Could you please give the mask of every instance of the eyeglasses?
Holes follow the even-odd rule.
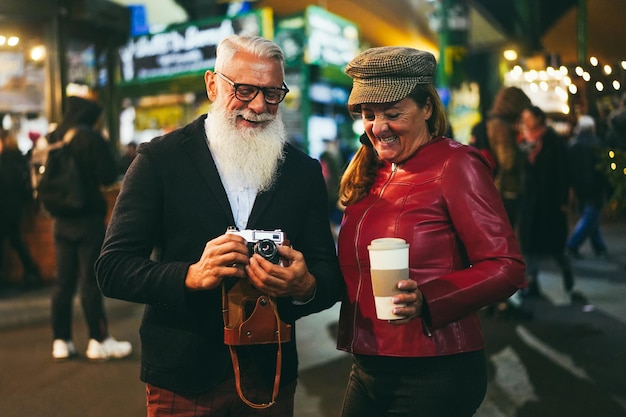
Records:
[[[245,102],[251,102],[258,95],[259,91],[263,92],[264,99],[267,104],[276,105],[283,101],[289,90],[284,82],[283,83],[281,88],[269,87],[263,87],[247,84],[235,83],[223,74],[219,72],[214,73],[234,87],[235,97],[239,100]]]

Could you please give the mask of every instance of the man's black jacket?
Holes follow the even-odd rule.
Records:
[[[141,380],[178,393],[198,393],[206,391],[220,381],[232,375],[232,367],[227,347],[223,343],[221,289],[192,293],[185,291],[184,280],[189,265],[198,261],[207,242],[225,232],[234,222],[228,199],[206,141],[203,116],[186,126],[139,147],[137,156],[126,175],[114,209],[100,257],[95,265],[99,284],[105,296],[146,304],[140,331],[142,345]],[[278,177],[272,189],[257,196],[248,223],[248,229],[283,230],[294,249],[302,252],[310,271],[317,279],[316,295],[312,301],[304,305],[297,305],[287,298],[278,300],[280,316],[284,321],[292,323],[300,317],[331,307],[343,294],[343,283],[328,222],[326,190],[319,163],[291,145],[286,145],[286,157],[279,169]],[[276,345],[257,345],[247,349],[252,362],[260,366],[265,382],[272,387],[276,353]],[[282,385],[294,381],[298,375],[294,325],[292,341],[283,345]]]

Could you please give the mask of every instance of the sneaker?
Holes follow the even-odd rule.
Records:
[[[605,250],[598,250],[600,251],[595,251],[595,256],[599,259],[604,259],[604,260],[608,259],[608,252]]]
[[[53,359],[58,360],[66,360],[77,356],[77,352],[75,347],[72,341],[68,341],[60,339],[53,340],[53,348],[52,353]]]
[[[104,361],[110,359],[120,359],[129,356],[132,352],[132,346],[130,342],[126,341],[118,341],[111,337],[108,337],[101,342],[90,338],[86,352],[87,358],[94,361]]]
[[[529,310],[521,305],[515,305],[510,302],[506,302],[502,303],[498,303],[496,315],[504,319],[517,320],[529,320],[533,318],[533,312]]]
[[[576,304],[581,304],[585,305],[590,304],[588,300],[583,294],[578,291],[571,291],[570,296],[571,303]]]
[[[566,252],[568,256],[572,259],[579,260],[583,259],[583,257],[580,253],[578,249],[572,248],[567,248]]]
[[[520,295],[524,298],[543,298],[543,294],[541,292],[538,284],[536,280],[529,280],[529,285],[521,290],[520,291]]]

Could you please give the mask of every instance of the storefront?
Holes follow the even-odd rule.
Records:
[[[278,20],[276,27],[276,41],[285,52],[287,61],[286,81],[291,91],[287,97],[283,111],[283,115],[292,141],[313,156],[318,157],[324,148],[323,140],[338,139],[342,149],[354,148],[358,135],[352,129],[353,121],[347,110],[347,101],[351,87],[351,79],[343,73],[343,68],[360,52],[359,33],[355,24],[316,6],[309,6],[301,13]]]
[[[111,117],[116,111],[111,100],[115,82],[116,52],[118,46],[123,44],[129,35],[129,9],[106,0],[79,0],[67,4],[58,1],[18,0],[5,0],[0,3],[0,16],[3,20],[0,37],[8,42],[0,42],[0,59],[3,63],[0,70],[0,109],[4,126],[13,129],[19,137],[21,149],[25,152],[31,147],[29,136],[47,133],[49,123],[58,123],[62,117],[65,98],[71,94],[96,97],[107,111],[107,126],[114,142],[117,138],[117,118]],[[9,39],[14,39],[15,45],[9,45]]]
[[[167,31],[133,37],[120,51],[122,81],[118,84],[117,97],[122,106],[120,117],[120,143],[123,145],[132,141],[140,143],[173,129],[184,125],[207,111],[209,106],[204,83],[204,73],[214,67],[216,47],[222,39],[232,34],[250,34],[273,38],[273,17],[270,9],[261,9],[231,17],[212,19],[172,26]]]
[[[346,107],[351,81],[341,70],[358,53],[359,41],[356,26],[317,7],[311,6],[298,15],[278,20],[274,26],[274,15],[271,9],[263,8],[239,15],[183,24],[171,27],[167,31],[134,37],[120,50],[122,82],[118,85],[117,94],[122,107],[120,119],[120,143],[143,142],[187,123],[207,111],[209,106],[203,78],[205,71],[213,68],[216,47],[223,38],[231,34],[254,34],[275,40],[284,50],[286,57],[286,83],[291,90],[281,107],[290,141],[317,157],[323,147],[322,140],[340,137],[351,141],[355,136]]]
[[[62,117],[65,98],[71,94],[97,98],[105,109],[106,123],[113,144],[117,144],[118,120],[113,95],[117,54],[117,48],[127,40],[129,25],[129,9],[105,0],[48,1],[30,0],[2,0],[0,4],[0,18],[3,22],[0,31],[0,120],[4,128],[9,129],[17,136],[19,147],[25,154],[31,148],[36,137],[46,134]],[[40,268],[44,280],[52,280],[56,273],[51,218],[34,204],[24,209],[23,236]],[[22,267],[15,253],[6,242],[2,242],[5,260],[1,273],[10,281],[18,282],[22,274]],[[112,202],[115,197],[115,189],[106,194]]]

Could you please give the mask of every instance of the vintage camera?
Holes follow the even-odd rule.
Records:
[[[238,230],[236,227],[232,226],[227,229],[226,233],[238,235],[246,239],[250,258],[255,252],[265,259],[275,264],[280,264],[280,259],[277,248],[277,245],[282,245],[286,241],[284,232],[278,229],[273,231],[255,230]]]

